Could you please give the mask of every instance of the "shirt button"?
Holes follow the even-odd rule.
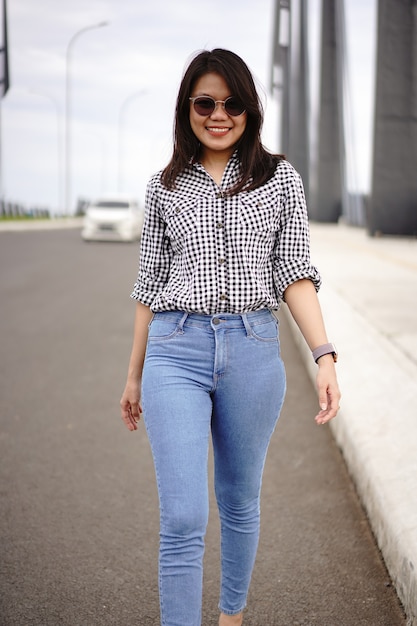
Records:
[[[220,324],[220,319],[218,318],[213,318],[213,324],[217,325]]]
[[[217,229],[222,229],[223,227],[223,223],[219,222],[216,224]]]
[[[225,259],[224,258],[220,258],[219,261],[220,264],[224,264],[225,263]]]
[[[180,213],[181,210],[178,206],[175,210],[175,211],[177,214]]]
[[[220,300],[222,300],[222,301],[226,300],[227,296],[225,294],[221,294],[220,296]]]

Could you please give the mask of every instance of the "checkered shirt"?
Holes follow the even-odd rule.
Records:
[[[139,273],[131,297],[149,306],[154,311],[178,310],[208,314],[222,313],[240,313],[264,309],[278,309],[286,287],[300,279],[311,279],[318,291],[321,281],[319,272],[310,262],[309,229],[303,186],[300,176],[287,161],[280,161],[272,178],[258,189],[229,196],[223,192],[237,182],[239,174],[239,162],[236,153],[227,164],[220,188],[198,162],[177,177],[175,190],[169,190],[161,183],[161,171],[152,177],[147,186],[145,218],[140,251]]]

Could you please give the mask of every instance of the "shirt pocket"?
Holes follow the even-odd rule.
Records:
[[[279,218],[282,201],[279,193],[267,193],[261,190],[255,190],[252,192],[244,193],[239,196],[239,219],[242,226],[256,233],[265,234],[270,234],[276,232],[279,227]]]
[[[167,203],[164,208],[164,213],[163,217],[166,224],[166,233],[170,240],[177,243],[182,242],[189,238],[197,230],[198,216],[198,203],[196,199],[189,199],[179,197]]]

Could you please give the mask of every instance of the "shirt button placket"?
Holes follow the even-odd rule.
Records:
[[[223,192],[220,190],[217,196],[218,200],[217,207],[217,216],[218,218],[216,223],[217,239],[217,268],[218,272],[219,306],[219,311],[226,311],[227,305],[227,270],[224,223],[224,217],[225,205],[227,201]]]

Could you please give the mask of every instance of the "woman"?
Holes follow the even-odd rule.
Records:
[[[323,425],[336,415],[340,396],[334,367],[335,349],[328,341],[316,292],[320,284],[319,272],[310,264],[308,224],[302,184],[299,175],[283,157],[270,154],[261,144],[262,109],[250,71],[241,58],[229,51],[217,49],[199,53],[191,62],[181,81],[176,107],[173,154],[169,165],[149,181],[146,197],[146,218],[142,237],[139,274],[132,296],[137,302],[133,345],[126,386],[120,403],[122,418],[130,431],[136,430],[142,409],[154,460],[160,503],[160,548],[159,571],[161,622],[164,626],[197,626],[201,624],[202,564],[208,512],[207,459],[210,433],[213,444],[215,468],[215,489],[221,525],[221,561],[220,626],[241,625],[258,544],[260,487],[267,448],[281,409],[285,392],[285,372],[280,356],[278,324],[272,312],[285,300],[318,364],[317,384],[320,409],[315,420]]]

